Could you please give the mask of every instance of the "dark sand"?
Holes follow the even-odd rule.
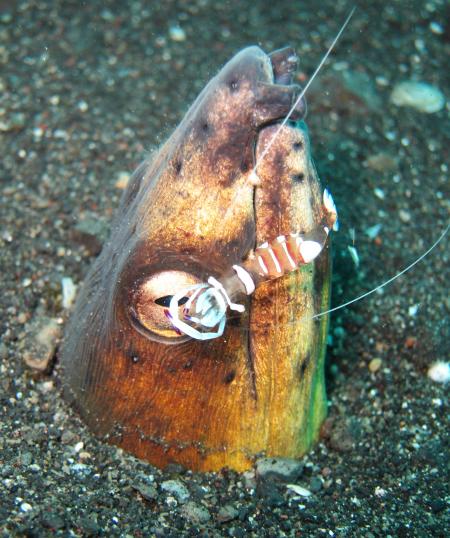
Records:
[[[45,317],[65,320],[60,284],[63,275],[81,283],[104,238],[121,194],[115,183],[168,135],[206,82],[234,53],[248,44],[260,44],[267,52],[287,44],[295,45],[301,57],[301,76],[309,77],[349,10],[348,2],[272,2],[191,2],[129,2],[87,2],[18,2],[2,11],[0,29],[1,250],[0,439],[0,536],[365,536],[446,536],[449,530],[447,467],[448,388],[426,376],[432,362],[449,360],[448,237],[423,262],[383,291],[333,315],[328,360],[329,421],[323,439],[305,459],[303,474],[294,481],[313,493],[302,499],[269,480],[255,491],[252,479],[230,472],[200,475],[174,468],[164,473],[95,439],[60,398],[57,365],[51,376],[34,375],[23,361],[38,325]],[[411,78],[427,81],[448,95],[449,13],[444,0],[362,2],[324,72],[308,93],[308,119],[315,159],[322,181],[329,186],[338,205],[342,227],[334,242],[334,304],[339,304],[382,282],[413,261],[438,237],[448,222],[448,108],[432,114],[390,105],[389,96],[395,83]],[[186,33],[173,40],[168,29],[178,22]],[[346,247],[354,243],[360,257],[357,269]],[[376,224],[383,226],[374,240],[364,232]],[[163,490],[162,482],[175,479],[175,494]]]

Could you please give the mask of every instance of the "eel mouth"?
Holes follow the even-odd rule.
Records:
[[[273,83],[285,86],[289,86],[293,84],[295,74],[297,70],[299,61],[298,55],[291,46],[276,50],[268,55],[272,67],[273,75]],[[293,120],[299,120],[305,117],[307,110],[306,101],[303,96],[296,105],[291,115]],[[292,106],[293,106],[303,89],[297,84],[298,92],[294,92]]]
[[[272,80],[273,84],[283,86],[293,86],[294,75],[297,71],[299,59],[295,51],[292,47],[286,47],[268,54],[272,69],[273,76]],[[247,368],[250,378],[251,394],[256,403],[258,399],[258,392],[256,376],[256,365],[257,355],[255,347],[255,338],[251,333],[251,327],[253,315],[253,297],[250,297],[247,306],[248,314],[246,320],[246,356]],[[303,95],[299,100],[302,90],[299,85],[295,85],[296,91],[293,92],[289,119],[296,121],[303,119],[306,115],[307,109],[306,101]],[[253,190],[253,219],[255,223],[255,238],[254,249],[257,245],[256,237],[258,229],[258,219],[256,203],[256,184]],[[259,128],[253,149],[253,159],[255,172],[258,164],[257,153],[258,140],[260,132],[269,125],[267,124]],[[277,119],[269,123],[270,124],[279,124],[285,120],[286,116]]]

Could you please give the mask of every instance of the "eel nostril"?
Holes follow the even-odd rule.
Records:
[[[236,92],[239,88],[239,81],[236,79],[232,79],[229,83],[229,87],[232,93]]]
[[[303,182],[305,178],[305,174],[301,172],[294,174],[291,175],[291,178],[294,182],[299,183]]]

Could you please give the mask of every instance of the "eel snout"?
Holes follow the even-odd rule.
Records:
[[[262,118],[264,115],[264,111],[270,107],[271,114],[267,121],[262,120],[261,123],[265,125],[272,122],[282,120],[291,112],[290,118],[295,121],[303,119],[306,115],[307,108],[305,97],[298,99],[302,92],[302,88],[297,84],[293,83],[294,77],[298,64],[298,57],[295,51],[292,47],[287,47],[270,53],[267,57],[270,62],[272,73],[272,79],[270,83],[262,81],[258,84],[256,95],[256,109]]]
[[[292,86],[294,90],[292,106],[294,104],[303,89],[297,84],[293,84],[294,75],[298,68],[299,58],[294,48],[290,47],[284,47],[286,48],[279,49],[269,54],[269,58],[273,69],[274,83],[279,85]],[[305,97],[303,95],[296,105],[292,115],[292,119],[297,120],[304,118],[307,110]]]
[[[240,125],[247,128],[258,129],[268,124],[284,119],[291,109],[302,91],[299,85],[293,83],[294,77],[298,62],[298,57],[293,48],[287,47],[267,54],[257,46],[251,46],[238,53],[222,70],[215,79],[216,88],[222,88],[215,95],[211,95],[212,101],[201,101],[205,105],[219,113],[222,120],[227,117],[233,119],[234,125]],[[291,116],[293,120],[300,120],[306,115],[306,102],[302,97],[296,105]],[[220,114],[226,110],[226,114]]]
[[[295,51],[292,47],[285,47],[285,48],[276,50],[269,54],[269,58],[272,66],[275,83],[284,85],[288,85],[292,84],[294,72],[297,70],[298,62],[298,57]]]

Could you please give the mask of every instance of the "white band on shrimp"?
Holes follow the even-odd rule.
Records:
[[[222,284],[216,279],[214,277],[210,276],[208,279],[208,283],[220,292],[221,292],[225,299],[230,309],[241,313],[245,311],[245,306],[243,305],[231,302],[230,298]]]
[[[334,221],[332,226],[333,230],[337,232],[339,229],[339,222],[337,213],[337,209],[335,203],[331,194],[326,187],[323,193],[323,203],[325,207],[326,211],[332,215]]]
[[[253,293],[255,289],[255,285],[252,277],[251,276],[245,269],[238,265],[233,265],[232,267],[233,269],[236,273],[238,277],[243,284],[245,288],[247,296]]]
[[[205,340],[212,339],[222,336],[225,327],[227,307],[235,311],[242,312],[246,309],[243,305],[237,304],[232,302],[222,284],[213,277],[209,277],[208,284],[197,284],[181,290],[173,296],[170,302],[169,311],[171,322],[176,329],[190,337],[199,340]],[[185,316],[188,321],[206,328],[218,327],[215,331],[202,331],[197,329],[190,324],[179,318],[179,301],[191,292],[193,292],[184,306],[183,312],[189,311],[193,305],[194,309],[193,315]]]
[[[171,322],[176,329],[194,339],[203,340],[213,339],[222,335],[224,330],[226,319],[224,315],[216,331],[212,332],[203,332],[196,329],[194,327],[183,321],[179,317],[179,301],[191,291],[196,291],[186,304],[190,306],[195,298],[197,297],[201,290],[209,287],[208,284],[198,284],[181,290],[172,297],[169,307],[169,311]]]

